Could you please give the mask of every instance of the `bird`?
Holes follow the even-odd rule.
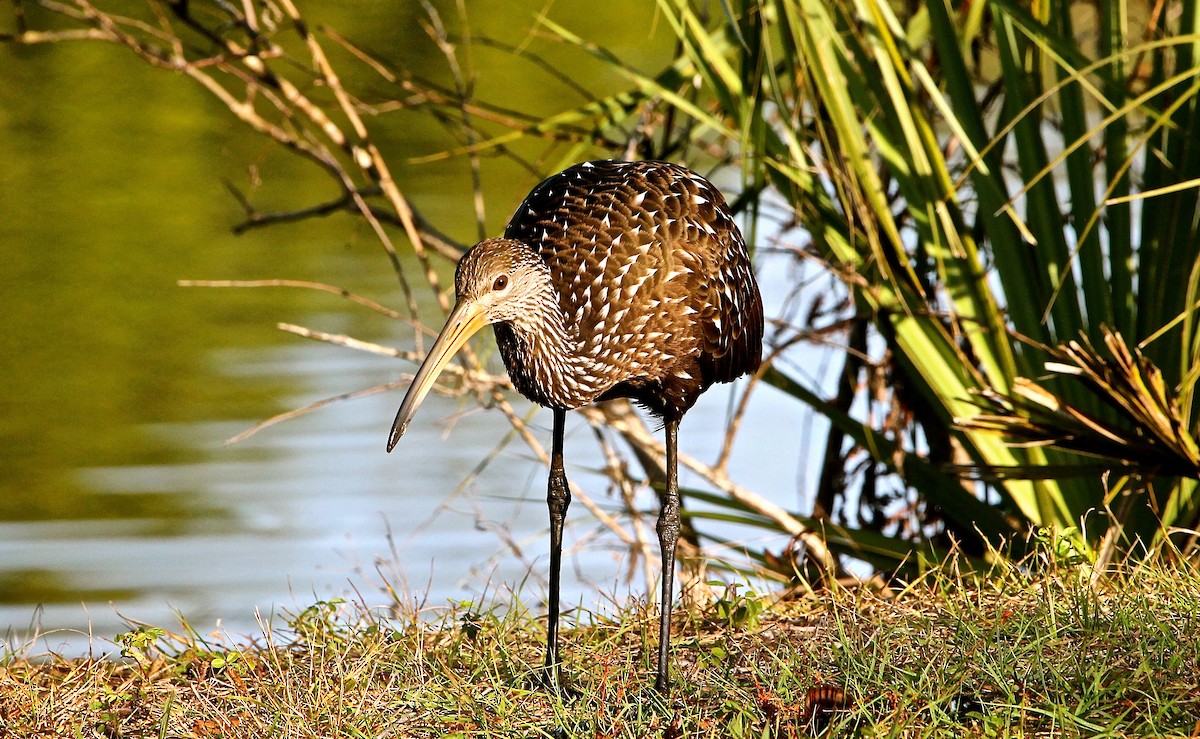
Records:
[[[704,176],[670,162],[600,160],[576,164],[538,184],[517,208],[501,238],[485,238],[463,254],[454,272],[455,305],[413,379],[397,413],[386,447],[392,452],[442,370],[471,335],[490,324],[513,387],[530,401],[553,410],[552,444],[547,494],[550,522],[548,619],[544,674],[551,685],[559,685],[558,616],[563,525],[571,497],[562,459],[566,412],[595,402],[628,397],[664,423],[667,477],[656,528],[661,552],[661,592],[655,690],[669,692],[669,646],[676,544],[681,529],[678,482],[678,432],[681,419],[708,387],[755,372],[761,364],[763,329],[762,300],[746,245],[723,195]]]

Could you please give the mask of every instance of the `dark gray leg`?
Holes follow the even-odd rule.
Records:
[[[677,442],[679,419],[668,419],[665,424],[667,484],[657,524],[657,531],[661,548],[662,578],[662,591],[660,603],[659,644],[655,689],[665,694],[669,691],[669,657],[670,619],[673,607],[673,589],[676,545],[680,532],[680,500],[678,486]]]
[[[545,666],[547,684],[557,685],[559,665],[557,643],[560,602],[560,578],[563,530],[565,517],[571,498],[563,463],[563,442],[566,411],[554,410],[552,450],[547,499],[550,517],[550,549],[549,604]]]

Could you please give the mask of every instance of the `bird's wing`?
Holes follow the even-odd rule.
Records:
[[[686,175],[677,179],[672,188],[679,192],[673,201],[679,212],[672,214],[683,226],[673,242],[675,255],[685,265],[688,303],[695,313],[694,321],[698,325],[702,351],[699,356],[700,365],[713,381],[725,382],[757,369],[760,363],[763,322],[761,299],[746,247],[724,197],[707,179],[685,170]]]
[[[577,165],[549,178],[534,188],[510,221],[504,236],[532,244],[549,267],[566,321],[586,343],[584,350],[606,356],[635,373],[691,354],[714,381],[727,381],[758,367],[761,351],[762,317],[761,303],[743,242],[723,197],[705,178],[670,163],[598,161]]]

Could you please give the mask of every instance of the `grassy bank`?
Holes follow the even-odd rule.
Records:
[[[126,659],[73,660],[22,653],[7,655],[0,677],[0,736],[251,737],[567,736],[606,737],[868,736],[1200,736],[1200,574],[1194,566],[1155,561],[1093,584],[1085,568],[1060,566],[1043,572],[1014,571],[988,581],[970,582],[944,570],[900,591],[840,587],[809,597],[771,603],[741,596],[727,598],[702,616],[683,616],[676,622],[675,689],[668,700],[649,692],[652,614],[635,605],[614,617],[592,617],[566,634],[566,668],[575,696],[551,696],[531,685],[541,655],[542,623],[523,609],[454,607],[431,623],[411,616],[393,621],[355,604],[319,603],[291,619],[290,628],[239,652],[216,648],[200,638],[145,627],[118,638]]]

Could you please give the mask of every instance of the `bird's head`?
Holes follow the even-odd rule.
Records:
[[[482,321],[476,330],[486,324],[519,321],[540,305],[544,298],[542,293],[549,280],[549,271],[532,247],[521,241],[498,238],[482,241],[464,254],[457,266],[455,276],[455,289],[457,306],[471,305],[478,312]]]
[[[520,323],[536,316],[545,304],[544,292],[549,283],[548,269],[531,247],[523,242],[509,239],[489,239],[479,243],[463,255],[456,268],[455,279],[456,304],[418,371],[400,407],[390,434],[387,449],[391,451],[405,431],[420,404],[442,370],[470,337],[487,325],[504,322]]]

